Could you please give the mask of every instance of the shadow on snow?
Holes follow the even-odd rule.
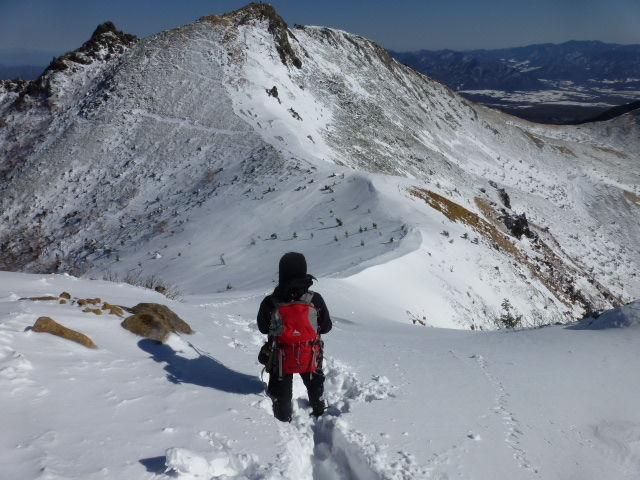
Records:
[[[138,460],[146,469],[148,472],[153,473],[159,475],[164,474],[168,476],[174,476],[172,472],[165,473],[166,467],[166,456],[160,456],[148,458]]]
[[[144,351],[150,354],[154,361],[167,364],[164,368],[167,373],[167,379],[172,382],[178,384],[186,383],[211,388],[230,393],[239,394],[258,394],[264,391],[264,386],[257,376],[249,375],[230,369],[209,355],[190,345],[198,353],[198,357],[190,359],[178,355],[170,346],[149,339],[145,339],[138,342],[138,346]]]

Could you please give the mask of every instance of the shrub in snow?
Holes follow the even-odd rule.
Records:
[[[520,325],[522,319],[522,315],[517,315],[510,302],[506,297],[501,304],[503,311],[497,319],[496,326],[499,328],[503,328],[512,329]]]
[[[121,279],[119,275],[109,270],[103,273],[103,280],[119,283],[120,281],[134,286],[138,286],[149,289],[154,290],[168,298],[173,299],[179,299],[181,296],[181,290],[175,286],[167,284],[163,279],[155,275],[144,276],[141,270],[138,270],[129,272]],[[178,257],[182,254],[178,253]]]

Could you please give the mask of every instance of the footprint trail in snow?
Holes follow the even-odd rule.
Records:
[[[380,479],[401,480],[426,477],[428,471],[416,464],[411,455],[405,454],[394,460],[390,460],[385,447],[374,442],[350,426],[347,416],[358,403],[382,400],[394,396],[394,389],[385,376],[375,376],[365,383],[359,380],[347,365],[329,356],[324,361],[325,383],[325,396],[328,406],[326,414],[317,419],[311,416],[305,388],[299,378],[294,377],[293,392],[294,411],[291,424],[278,424],[281,452],[273,464],[261,465],[255,455],[235,452],[229,444],[214,436],[208,440],[214,451],[204,456],[180,448],[168,449],[166,460],[168,469],[183,479],[197,478],[262,479],[338,480],[343,479],[376,480]],[[263,339],[254,322],[239,315],[226,315],[225,321],[221,321],[219,315],[213,314],[215,324],[228,330],[223,337],[230,348],[256,352]],[[265,398],[252,404],[265,415],[272,416],[270,399]]]

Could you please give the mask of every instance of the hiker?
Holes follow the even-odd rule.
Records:
[[[308,290],[315,278],[307,273],[307,266],[305,258],[301,253],[289,252],[282,256],[279,262],[279,281],[273,293],[264,298],[260,305],[257,320],[260,332],[269,335],[268,340],[261,350],[261,361],[269,374],[267,392],[273,403],[273,414],[279,420],[285,422],[291,421],[292,411],[292,385],[294,373],[299,373],[306,387],[313,415],[317,417],[323,414],[326,406],[323,396],[325,378],[322,370],[323,344],[319,335],[331,331],[332,323],[326,305],[320,294]]]

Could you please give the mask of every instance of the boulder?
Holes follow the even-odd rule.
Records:
[[[122,327],[138,335],[162,342],[165,342],[171,332],[190,334],[194,332],[189,325],[170,309],[165,305],[153,303],[141,303],[127,310],[134,314],[128,317],[121,323]]]
[[[71,295],[67,292],[63,292],[58,296],[63,299],[69,300],[71,299]]]
[[[32,331],[48,333],[79,343],[89,348],[95,349],[98,348],[92,340],[88,336],[59,324],[49,317],[39,317],[32,328]]]
[[[22,300],[41,301],[49,301],[56,300],[56,302],[59,298],[58,297],[50,296],[40,296],[38,297],[24,297],[19,299]]]

